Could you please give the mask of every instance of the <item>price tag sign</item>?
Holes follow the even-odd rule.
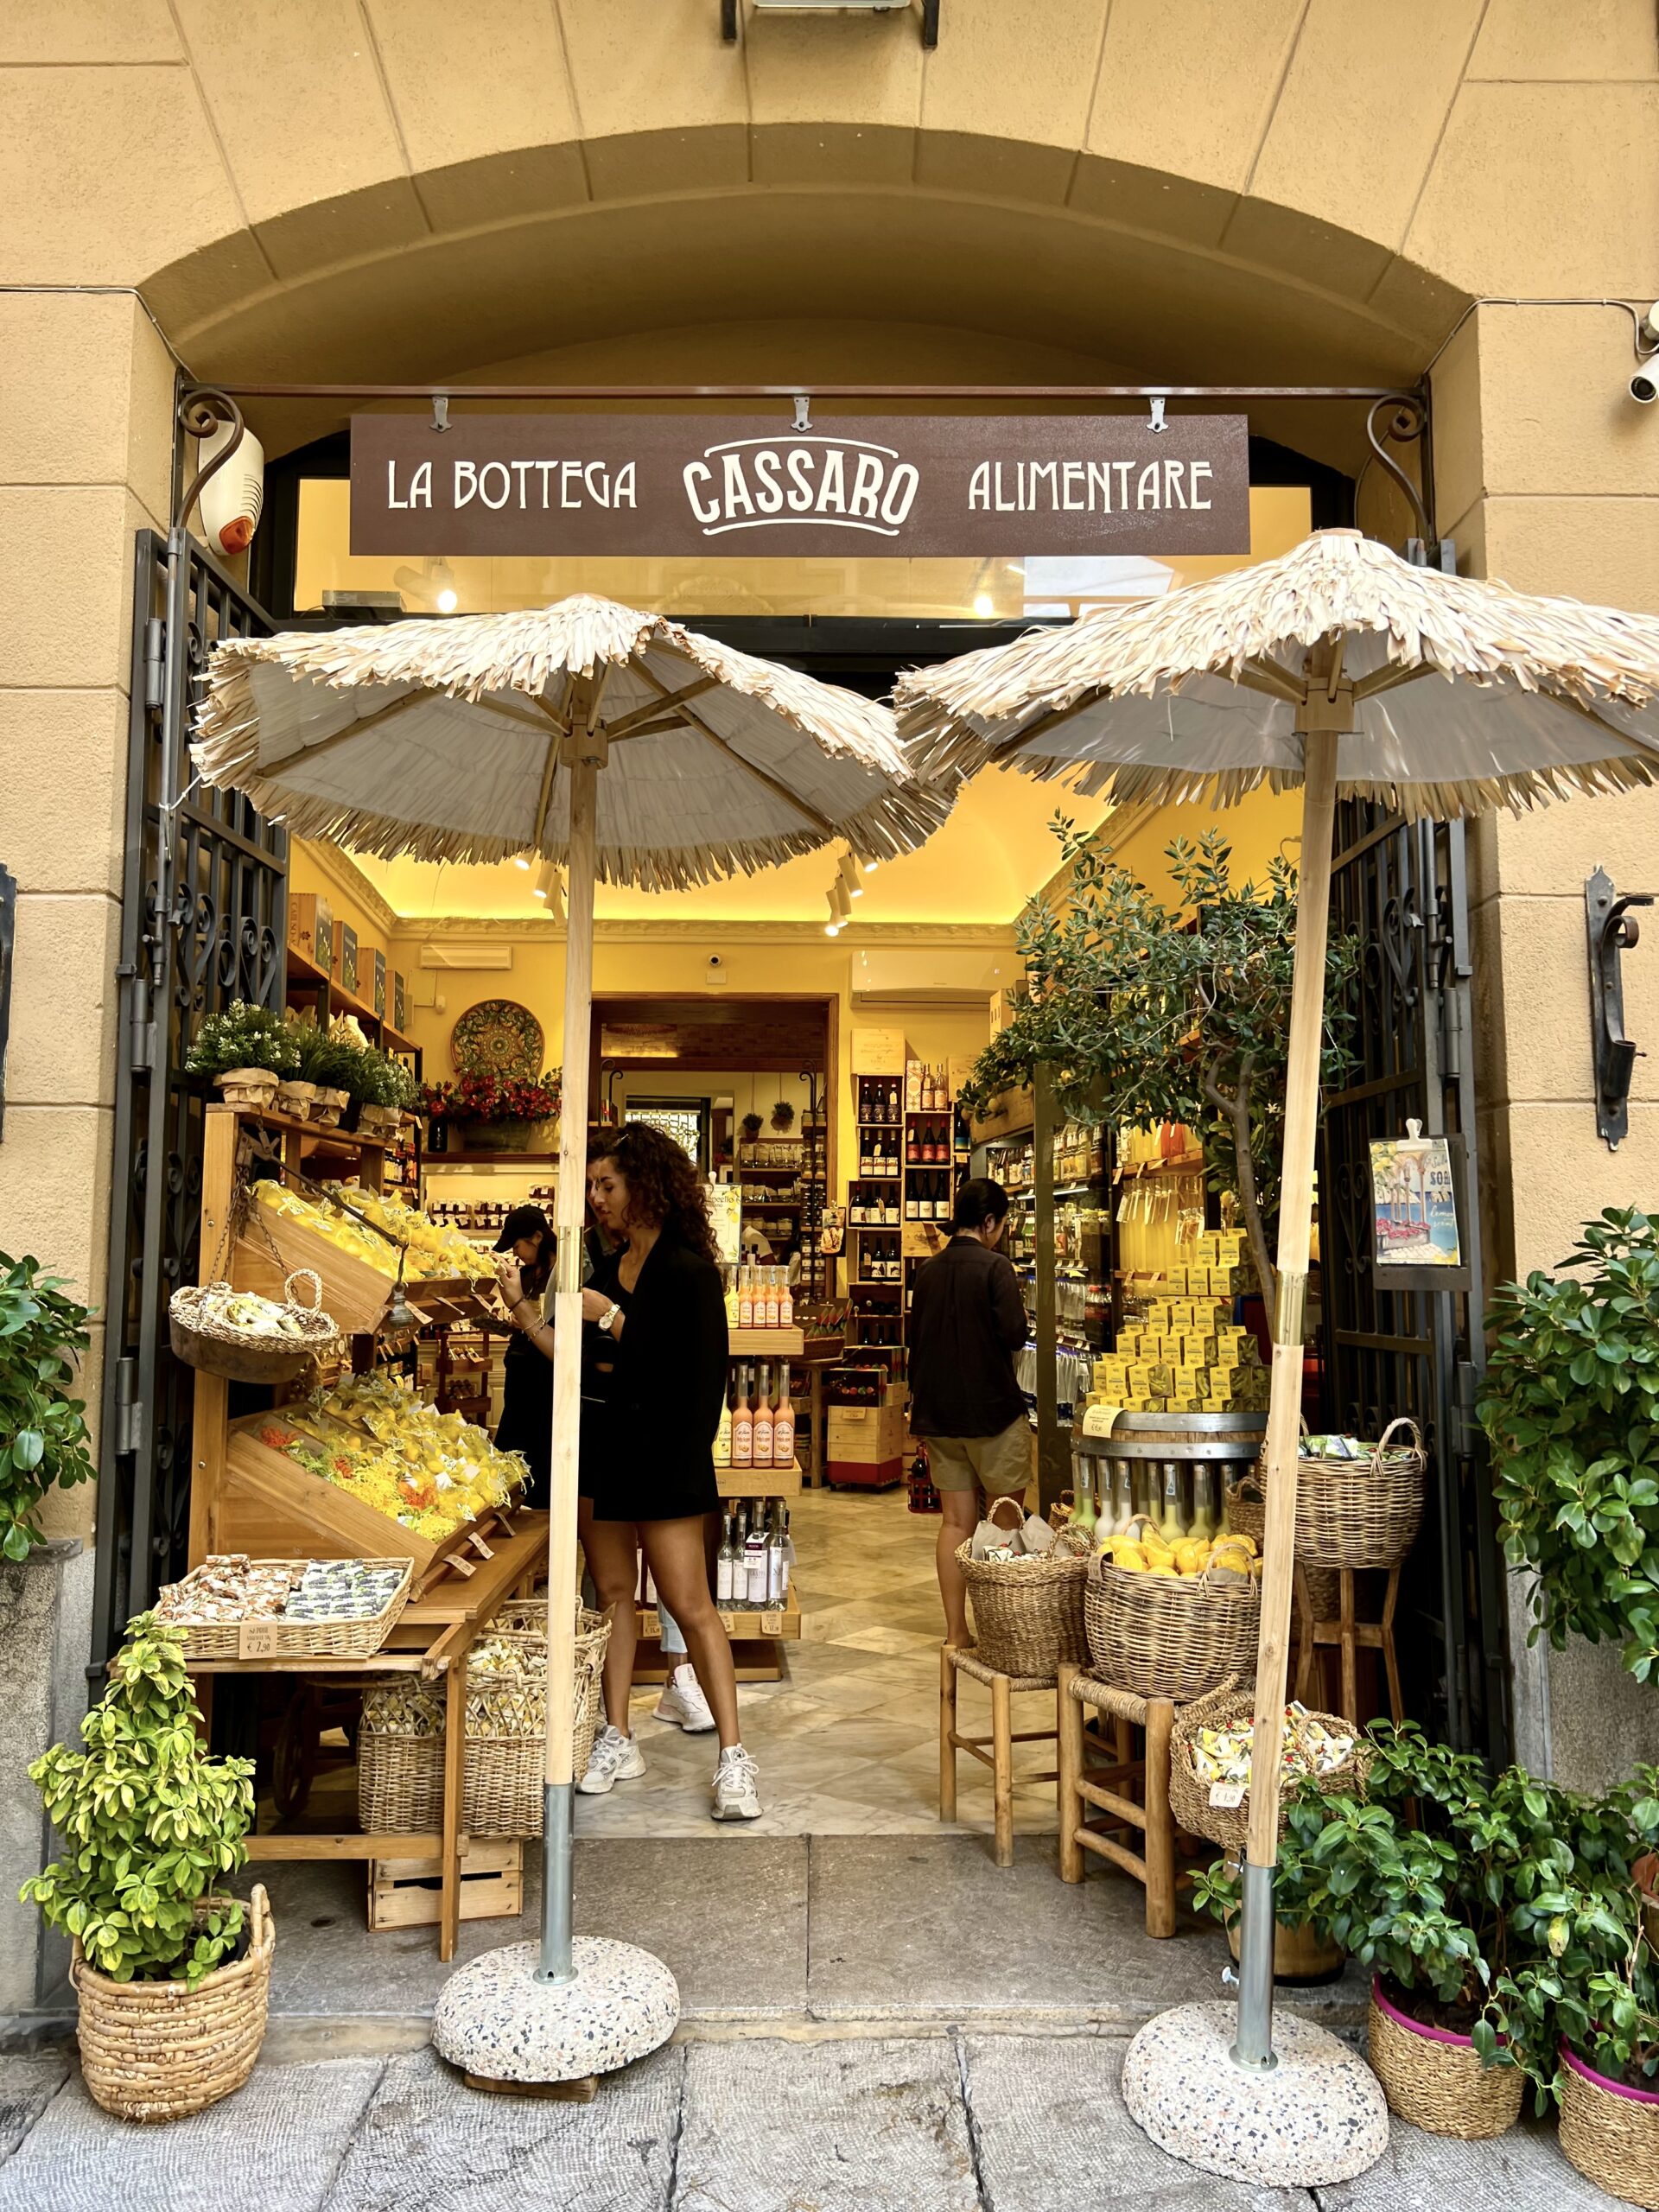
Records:
[[[780,1637],[783,1633],[784,1618],[781,1612],[762,1613],[760,1626],[762,1637]]]
[[[1213,1808],[1226,1809],[1236,1809],[1243,1803],[1246,1792],[1246,1785],[1242,1783],[1230,1783],[1217,1782],[1210,1787],[1208,1803]]]
[[[238,1658],[245,1660],[267,1659],[277,1656],[277,1624],[272,1619],[245,1620],[238,1625]]]

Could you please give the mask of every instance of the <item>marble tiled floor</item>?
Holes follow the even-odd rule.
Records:
[[[957,1834],[990,1828],[990,1771],[965,1753],[959,1755],[959,1822],[949,1827],[938,1821],[938,1681],[943,1619],[933,1566],[938,1516],[911,1515],[903,1487],[884,1493],[804,1491],[792,1513],[803,1638],[785,1644],[785,1680],[739,1689],[744,1743],[759,1764],[764,1818],[745,1832],[766,1835]],[[646,1775],[599,1798],[577,1797],[577,1836],[660,1837],[709,1834],[709,1785],[716,1755],[713,1736],[690,1737],[652,1718],[657,1690],[636,1692],[632,1720],[647,1764]],[[1057,1826],[1052,1782],[1015,1790],[1015,1827],[1020,1833],[1052,1833]],[[964,1680],[960,1698],[963,1732],[989,1733],[988,1693]],[[1014,1700],[1014,1732],[1053,1726],[1052,1694]],[[1016,1771],[1031,1773],[1053,1768],[1052,1743],[1016,1746]]]

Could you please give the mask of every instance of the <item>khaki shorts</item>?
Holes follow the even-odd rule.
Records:
[[[1022,1414],[1001,1433],[986,1438],[925,1437],[931,1481],[939,1491],[965,1492],[979,1487],[990,1497],[1021,1497],[1032,1478],[1033,1433],[1027,1418]]]

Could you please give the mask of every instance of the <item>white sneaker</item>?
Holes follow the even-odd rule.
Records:
[[[762,1809],[758,1795],[758,1770],[754,1761],[740,1745],[721,1751],[713,1783],[712,1817],[717,1821],[753,1820],[761,1817]]]
[[[586,1771],[577,1784],[580,1793],[593,1795],[607,1794],[616,1782],[637,1778],[645,1772],[645,1763],[635,1740],[608,1723],[595,1738]]]
[[[696,1733],[713,1732],[716,1723],[690,1662],[677,1665],[652,1713],[655,1719],[680,1726],[685,1732]]]

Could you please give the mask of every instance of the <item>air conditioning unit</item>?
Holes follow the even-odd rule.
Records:
[[[854,952],[851,962],[850,996],[855,1008],[910,1004],[973,1006],[988,1012],[992,998],[1011,981],[1019,963],[1013,951],[984,947],[958,950],[934,945],[923,949],[889,952],[879,949]]]
[[[513,967],[513,947],[481,939],[474,942],[422,943],[419,952],[419,963],[423,969],[483,971],[508,971]]]
[[[909,13],[911,0],[749,0],[755,14],[770,12],[868,14]],[[920,0],[921,35],[925,48],[938,46],[941,0]],[[740,0],[721,0],[721,35],[728,43],[735,42],[739,35]]]

